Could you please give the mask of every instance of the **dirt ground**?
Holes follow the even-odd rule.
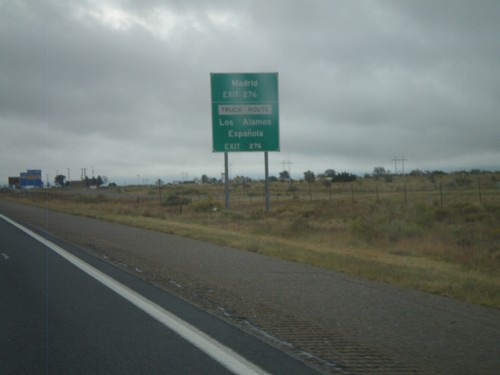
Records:
[[[464,303],[440,296],[404,289],[298,263],[280,260],[254,253],[161,233],[0,201],[0,213],[19,222],[51,233],[59,238],[76,245],[200,307],[282,349],[326,373],[375,374],[494,374],[500,367],[500,311]]]

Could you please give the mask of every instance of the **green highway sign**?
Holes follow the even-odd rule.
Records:
[[[213,152],[262,151],[279,151],[279,114],[278,91],[278,73],[211,73],[212,120],[213,136]]]

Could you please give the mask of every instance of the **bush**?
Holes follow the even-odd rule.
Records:
[[[369,210],[365,214],[354,218],[350,223],[350,230],[367,241],[370,242],[376,239],[386,239],[395,242],[405,238],[421,237],[425,229],[432,225],[432,211],[421,205],[416,205],[408,209],[393,203],[387,202],[381,205],[371,206]]]
[[[387,223],[381,230],[390,240],[394,242],[404,238],[409,238],[420,237],[424,231],[422,229],[417,223],[399,219],[394,219]]]
[[[94,203],[101,203],[106,201],[106,197],[105,194],[90,195],[84,194],[78,194],[75,199],[76,202],[81,203],[89,204]]]
[[[213,212],[221,210],[222,208],[221,204],[217,202],[214,202],[210,199],[204,199],[206,200],[201,200],[193,202],[190,207],[194,212]]]
[[[177,194],[172,194],[167,197],[162,203],[163,206],[171,206],[184,205],[188,205],[191,203],[191,199],[188,198]]]

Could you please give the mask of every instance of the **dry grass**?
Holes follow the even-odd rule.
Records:
[[[473,303],[500,308],[500,191],[494,187],[482,189],[480,199],[476,190],[446,190],[445,201],[441,204],[441,191],[429,188],[424,179],[408,181],[406,193],[396,185],[382,189],[373,181],[326,188],[319,184],[313,185],[299,184],[299,190],[291,192],[286,184],[274,184],[272,190],[272,208],[270,212],[264,211],[260,182],[248,188],[233,187],[232,210],[220,210],[223,199],[221,186],[173,187],[164,192],[164,197],[175,194],[190,198],[192,203],[181,207],[160,205],[154,195],[155,189],[87,194],[59,191],[40,194],[32,193],[16,199],[20,202],[39,205],[52,209],[199,239],[343,272],[397,285],[449,296]],[[7,199],[13,199],[12,194],[2,194]]]

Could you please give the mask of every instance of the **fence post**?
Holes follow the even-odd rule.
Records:
[[[442,183],[440,180],[440,206],[443,207],[443,194]]]
[[[479,179],[477,181],[478,187],[479,201],[481,205],[482,203],[482,194],[480,181]]]

